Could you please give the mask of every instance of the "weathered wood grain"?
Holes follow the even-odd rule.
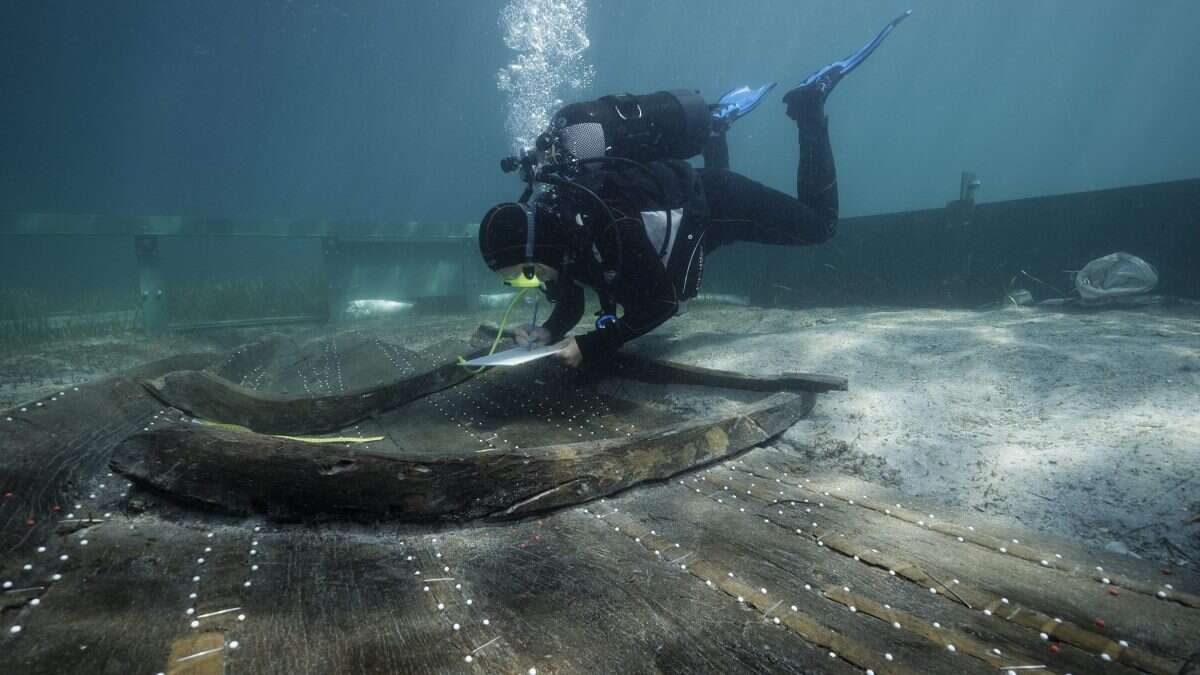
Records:
[[[0,673],[46,673],[331,673],[621,673],[1004,673],[1006,666],[1045,666],[1032,672],[1118,675],[1184,673],[1200,632],[1196,576],[1090,551],[1043,533],[996,527],[946,509],[930,509],[881,487],[839,477],[803,479],[787,452],[752,447],[787,427],[812,406],[813,393],[779,393],[712,419],[688,419],[643,400],[613,398],[553,369],[512,377],[493,371],[403,408],[366,417],[345,435],[386,436],[385,441],[346,448],[194,425],[163,407],[129,378],[116,378],[19,413],[0,433],[5,453],[0,482],[15,495],[0,504],[0,542],[13,542],[0,558],[0,604]],[[215,514],[216,508],[292,519],[320,515],[325,523],[284,524]],[[103,469],[117,440],[132,433],[113,458],[138,479],[133,489]],[[226,363],[226,371],[253,374],[252,363]],[[419,510],[439,523],[401,522]],[[451,524],[461,513],[496,519]],[[396,356],[364,338],[358,348]],[[366,378],[367,365],[359,364],[349,383]]]
[[[627,537],[609,535],[601,521],[577,508],[557,512],[542,520],[450,533],[444,551],[457,561],[504,639],[533,660],[521,664],[536,667],[539,673],[776,673],[780,674],[827,673],[834,675],[862,672],[789,633],[724,595],[708,589],[668,560],[655,558]]]
[[[185,613],[190,601],[193,550],[199,550],[204,537],[197,531],[175,527],[165,532],[154,527],[130,530],[129,523],[112,521],[68,536],[61,547],[70,557],[60,568],[61,580],[53,581],[39,574],[39,582],[45,586],[37,607],[26,606],[16,617],[4,619],[22,628],[15,637],[6,629],[0,655],[0,672],[34,675],[59,675],[63,673],[96,673],[165,672],[172,642],[195,631],[189,630]],[[169,541],[159,539],[167,533]]]
[[[1020,559],[1008,553],[1008,546],[1028,546],[1033,540],[1019,536],[1000,541],[996,547],[979,546],[937,530],[955,521],[944,516],[910,522],[864,506],[861,495],[836,496],[834,491],[788,486],[784,477],[785,495],[821,503],[816,530],[863,541],[879,541],[883,532],[891,551],[939,578],[950,577],[973,581],[963,595],[977,588],[987,591],[975,603],[977,610],[987,609],[1060,639],[1151,672],[1175,672],[1179,662],[1200,647],[1195,637],[1200,634],[1200,611],[1156,596],[1122,591],[1091,578],[1095,566],[1071,563],[1074,551],[1063,545],[1045,543],[1044,565]],[[770,481],[780,476],[759,465],[758,457],[738,466],[756,470],[756,477]],[[1180,589],[1191,588],[1190,574],[1171,578]],[[979,534],[979,528],[958,523],[965,535]],[[888,512],[912,511],[912,503],[908,508],[893,505]],[[745,487],[746,480],[731,479],[727,484]],[[1158,572],[1142,566],[1137,577]],[[1172,665],[1160,662],[1162,658],[1177,662]],[[1054,551],[1068,551],[1061,559]],[[1090,562],[1100,562],[1092,553]],[[1122,639],[1132,646],[1120,645]]]
[[[692,385],[763,392],[776,392],[785,391],[819,393],[848,390],[848,380],[843,377],[817,374],[791,373],[778,376],[757,376],[712,369],[647,358],[638,354],[623,352],[615,356],[615,362],[596,365],[593,369],[602,374],[613,374],[626,378],[656,384]],[[480,342],[493,340],[499,327],[491,324],[483,324],[477,329],[474,340]],[[515,336],[515,330],[506,327],[501,336],[510,339]]]
[[[840,590],[844,579],[833,579],[821,592],[846,607],[856,606],[889,624],[895,622],[930,639],[957,631],[959,636],[952,640],[960,652],[978,656],[997,667],[1022,654],[1022,663],[1048,663],[1067,672],[1091,672],[1103,666],[1106,672],[1127,672],[1116,664],[1104,664],[1094,642],[1065,640],[1070,623],[1057,623],[1052,616],[988,590],[998,580],[977,571],[950,571],[932,560],[912,558],[899,544],[904,535],[886,529],[861,532],[834,517],[829,497],[814,496],[807,501],[797,500],[777,483],[738,479],[740,472],[718,470],[706,473],[701,481],[695,481],[729,508],[744,507],[764,526],[809,545],[808,551],[821,557],[821,569],[836,570],[859,583],[849,585],[853,592]],[[891,607],[918,608],[921,623],[899,617],[900,612],[886,608],[890,601]],[[872,602],[884,602],[885,612],[870,612],[868,608]],[[993,658],[992,649],[999,648],[1004,658]],[[803,553],[803,545],[792,553]],[[935,620],[942,625],[930,627]]]
[[[383,385],[359,388],[343,393],[320,395],[286,395],[262,392],[247,388],[208,372],[193,370],[174,372],[142,381],[159,399],[191,415],[220,422],[247,427],[261,433],[299,435],[326,433],[352,425],[375,414],[398,407],[432,393],[457,385],[472,377],[472,373],[448,358],[448,354],[457,352],[458,342],[419,356],[424,368]]]
[[[112,448],[131,433],[144,427],[164,406],[134,382],[138,378],[153,377],[182,368],[201,368],[215,359],[217,354],[194,354],[175,357],[147,364],[125,374],[78,386],[64,387],[63,392],[0,412],[0,568],[6,557],[44,541],[49,535],[54,520],[68,513],[76,498],[87,495],[84,485],[106,468]]]
[[[337,515],[384,519],[430,519],[513,518],[592,499],[647,481],[658,480],[739,452],[768,439],[808,413],[813,404],[812,394],[776,394],[728,416],[689,421],[620,438],[491,453],[447,452],[442,456],[387,454],[188,424],[176,424],[138,433],[123,441],[113,456],[112,467],[121,474],[190,503],[236,514],[261,513],[282,519]]]
[[[909,631],[895,631],[875,618],[849,611],[821,595],[821,589],[832,585],[865,588],[871,575],[865,569],[862,577],[852,576],[860,570],[828,566],[828,554],[811,543],[769,527],[755,516],[710,500],[705,496],[673,483],[674,495],[631,493],[592,510],[603,517],[603,529],[615,536],[635,536],[648,546],[656,559],[673,555],[675,551],[695,554],[684,561],[702,586],[750,604],[768,616],[778,616],[792,630],[863,669],[871,668],[878,673],[944,673],[995,672],[993,668],[966,656],[948,652],[944,644],[934,645]]]
[[[1127,675],[1140,671],[1062,642],[1041,640],[1037,629],[972,609],[850,554],[840,535],[886,554],[905,555],[909,538],[882,524],[857,530],[844,526],[827,501],[808,515],[802,503],[774,503],[798,491],[718,464],[705,470],[534,519],[444,529],[389,524],[277,525],[222,520],[198,511],[175,523],[151,514],[114,518],[58,538],[58,551],[71,553],[61,579],[40,592],[41,606],[6,611],[0,627],[19,621],[24,631],[18,636],[1,635],[0,672],[59,673],[171,672],[171,657],[197,635],[221,635],[227,672],[356,674],[363,672],[566,673],[864,673],[1004,673],[997,665],[1046,665],[1040,672]],[[962,587],[998,583],[1006,571],[984,567],[961,574]],[[920,562],[948,585],[952,580],[935,559]]]
[[[650,359],[634,354],[623,353],[618,356],[618,372],[621,376],[653,383],[671,383],[685,385],[696,385],[755,391],[800,391],[816,393],[848,390],[848,381],[845,377],[804,373],[792,373],[776,376],[755,376]]]

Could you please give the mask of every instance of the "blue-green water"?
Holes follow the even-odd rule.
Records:
[[[8,2],[0,12],[0,210],[349,218],[434,222],[474,222],[491,202],[511,196],[516,183],[496,169],[511,144],[496,73],[516,56],[505,46],[499,19],[505,0],[453,0],[445,2],[142,2]],[[585,27],[590,46],[582,55],[595,71],[591,86],[564,97],[694,86],[710,97],[739,84],[778,80],[784,87],[822,64],[850,52],[905,7],[916,11],[876,56],[838,90],[829,105],[846,216],[940,205],[955,195],[960,170],[976,170],[985,182],[980,198],[992,200],[1194,177],[1200,150],[1200,81],[1193,69],[1200,60],[1200,5],[1186,0],[1066,0],[1058,2],[841,1],[588,0]],[[784,190],[793,183],[795,132],[782,114],[777,95],[739,125],[732,137],[733,167]]]

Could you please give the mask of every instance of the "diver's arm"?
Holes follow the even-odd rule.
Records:
[[[640,297],[637,301],[623,305],[625,311],[613,322],[607,326],[577,337],[576,341],[585,363],[591,365],[603,363],[609,359],[627,342],[653,330],[677,313],[678,303],[674,298],[674,289],[668,280],[669,289]]]
[[[554,304],[554,308],[546,321],[542,326],[550,333],[552,343],[559,340],[579,322],[583,314],[585,306],[584,289],[569,279],[560,279],[547,289],[547,296]]]
[[[679,302],[674,284],[639,224],[636,229],[630,228],[625,239],[625,259],[621,270],[619,286],[614,294],[624,311],[621,316],[606,326],[575,338],[586,365],[598,365],[609,359],[628,341],[652,331],[677,313]]]

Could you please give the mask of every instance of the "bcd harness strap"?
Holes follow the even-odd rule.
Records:
[[[526,230],[526,235],[525,254],[526,264],[533,264],[534,260],[534,250],[536,230],[536,221],[534,207],[522,201],[521,206],[525,213],[527,225]]]

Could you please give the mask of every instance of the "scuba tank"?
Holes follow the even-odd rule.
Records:
[[[538,137],[535,147],[500,162],[505,173],[518,171],[526,187],[518,201],[533,219],[554,222],[570,245],[565,247],[563,265],[578,255],[588,258],[588,264],[604,268],[601,276],[609,286],[616,281],[617,271],[623,267],[624,251],[615,227],[622,221],[641,219],[615,212],[594,189],[592,169],[634,170],[645,177],[664,212],[665,228],[658,256],[664,256],[679,218],[661,178],[646,164],[667,160],[685,160],[701,154],[713,131],[713,111],[697,91],[673,90],[641,95],[619,94],[564,106],[553,115],[549,129]],[[603,315],[610,318],[615,311],[605,289],[597,289],[602,299]],[[601,258],[598,242],[611,234],[613,249]]]
[[[643,95],[623,94],[606,96],[590,101],[570,104],[557,111],[552,118],[550,129],[539,137],[536,148],[554,163],[603,157],[618,157],[640,162],[650,162],[668,159],[685,160],[701,153],[711,133],[712,118],[709,106],[697,92],[689,90],[672,90]]]
[[[702,153],[713,132],[713,108],[695,91],[681,89],[642,95],[625,94],[605,96],[591,101],[570,104],[558,110],[552,118],[550,128],[539,136],[534,147],[523,149],[519,155],[503,158],[500,163],[504,173],[518,172],[528,187],[519,201],[528,201],[537,183],[560,183],[563,178],[570,180],[589,168],[624,166],[637,168],[647,174],[645,163],[674,159],[685,160]]]

